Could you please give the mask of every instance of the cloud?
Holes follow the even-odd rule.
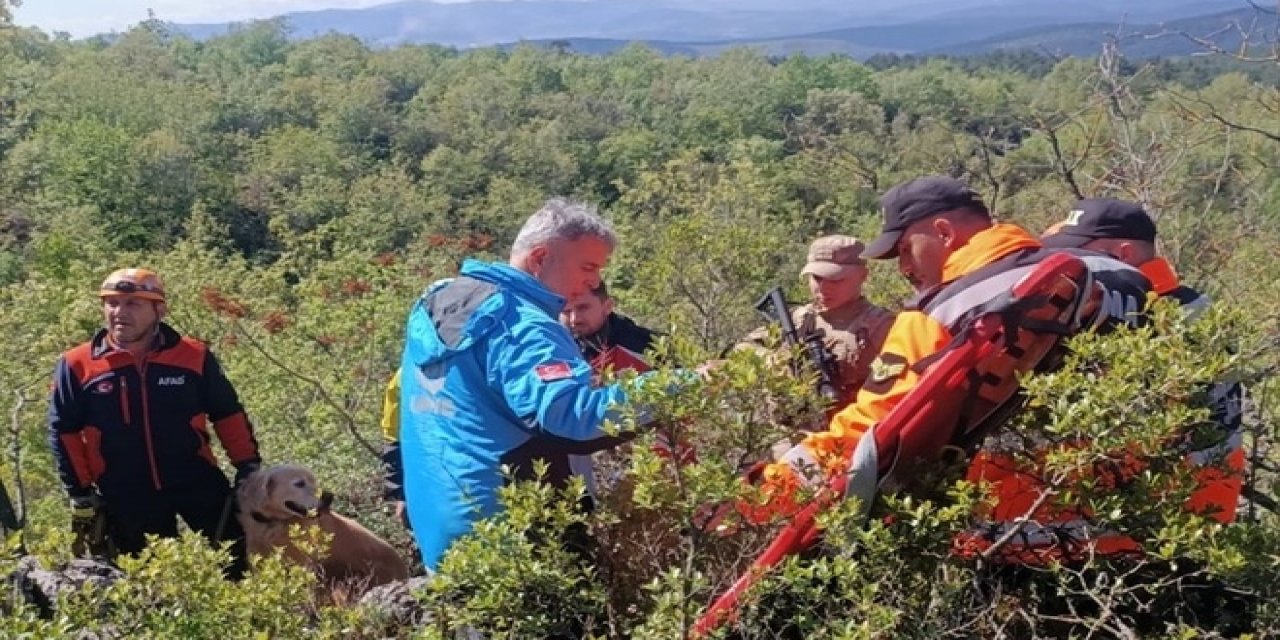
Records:
[[[113,0],[109,4],[98,0],[28,0],[14,12],[16,24],[39,27],[47,31],[67,31],[77,38],[115,30],[123,30],[145,19],[150,8],[160,20],[184,23],[218,23],[271,17],[291,12],[335,8],[361,8],[390,3],[395,0]],[[446,3],[465,2],[473,0],[432,0]],[[103,5],[108,5],[111,10],[104,12]]]
[[[271,17],[291,12],[333,8],[361,8],[387,3],[387,0],[218,0],[214,2],[191,2],[187,0],[146,0],[146,4],[152,7],[160,18],[177,22],[218,22]]]

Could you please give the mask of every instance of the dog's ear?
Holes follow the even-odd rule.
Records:
[[[252,475],[245,479],[237,490],[237,497],[241,507],[248,509],[254,509],[259,508],[267,501],[267,495],[265,491],[265,483],[268,472],[264,471]]]

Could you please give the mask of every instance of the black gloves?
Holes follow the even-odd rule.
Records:
[[[84,495],[72,496],[70,502],[72,512],[71,527],[73,535],[72,552],[77,557],[88,555],[109,555],[106,543],[106,520],[105,503],[95,491]]]

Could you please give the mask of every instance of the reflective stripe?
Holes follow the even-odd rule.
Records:
[[[845,494],[846,498],[855,498],[859,500],[860,508],[864,516],[868,513],[879,483],[878,474],[879,465],[876,438],[877,425],[873,425],[871,429],[859,440],[852,457],[848,472]]]
[[[1208,308],[1211,303],[1210,299],[1202,295],[1200,295],[1189,302],[1181,304],[1181,309],[1185,315],[1185,317],[1188,321],[1192,321],[1196,319]]]
[[[969,286],[935,306],[930,306],[924,310],[934,319],[954,332],[956,324],[967,319],[975,313],[984,309],[987,304],[1010,292],[1019,281],[1036,267],[1038,263],[1016,267],[995,274]]]
[[[1136,273],[1140,274],[1139,270],[1110,256],[1083,250],[1070,252],[1083,261],[1090,272],[1094,274],[1129,274]]]
[[[791,469],[795,478],[804,486],[815,486],[823,483],[825,479],[818,458],[805,445],[799,444],[788,450],[779,461],[788,465]]]
[[[1224,382],[1215,384],[1211,386],[1208,393],[1211,412],[1211,419],[1222,426],[1226,430],[1233,430],[1241,428],[1243,421],[1245,397],[1244,387],[1240,384]]]
[[[1082,296],[1092,290],[1094,281],[1099,282],[1112,303],[1112,307],[1093,321],[1095,326],[1109,320],[1131,324],[1135,321],[1131,316],[1141,309],[1142,294],[1148,290],[1147,281],[1136,268],[1108,256],[1085,250],[1042,250],[1014,252],[964,276],[944,288],[936,294],[918,300],[918,307],[953,332],[961,327],[974,315],[1012,289],[1022,277],[1034,269],[1048,257],[1056,253],[1068,253],[1085,264],[1089,281],[1083,283]]]

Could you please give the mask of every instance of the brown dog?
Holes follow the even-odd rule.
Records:
[[[281,465],[261,470],[248,477],[237,490],[239,509],[237,516],[246,533],[247,546],[250,557],[267,555],[279,548],[289,561],[315,569],[326,583],[358,584],[369,587],[409,578],[408,566],[392,546],[358,523],[331,510],[332,494],[318,494],[316,478],[307,468],[291,465]],[[333,537],[330,548],[318,557],[306,553],[290,540],[291,525],[319,528]]]

